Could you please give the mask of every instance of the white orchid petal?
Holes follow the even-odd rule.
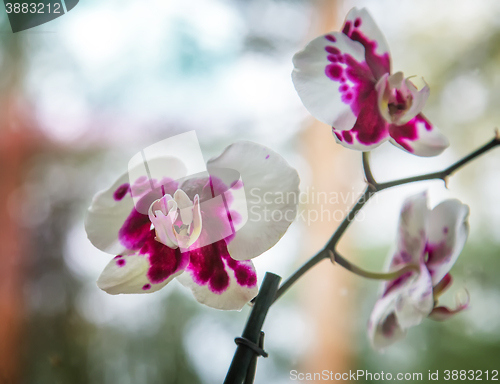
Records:
[[[362,45],[353,41],[340,32],[332,32],[312,40],[302,51],[295,54],[293,59],[294,67],[292,78],[295,88],[305,107],[315,118],[339,130],[350,130],[354,125],[358,114],[352,111],[351,105],[353,94],[350,99],[347,98],[348,90],[342,91],[343,87],[351,88],[346,84],[347,79],[342,74],[346,65],[345,58],[349,57],[357,63],[364,63],[364,49]]]
[[[389,269],[398,269],[403,265],[412,263],[418,265],[421,263],[426,245],[428,223],[429,219],[430,211],[427,205],[427,192],[424,192],[411,196],[405,199],[401,211],[398,226],[396,250],[389,262]]]
[[[439,283],[450,270],[458,258],[464,246],[468,236],[469,230],[468,220],[469,210],[468,206],[455,199],[451,199],[443,202],[434,208],[430,215],[430,223],[427,249],[429,254],[427,264],[427,266],[431,273],[433,284]]]
[[[383,293],[380,299],[376,303],[370,319],[368,331],[370,339],[375,349],[382,349],[405,337],[407,329],[420,323],[431,312],[433,305],[432,285],[429,273],[424,264],[421,264],[421,271],[417,275],[414,271],[410,275],[399,278],[391,282],[389,290],[387,284],[383,285]]]
[[[105,268],[98,279],[97,282],[98,287],[110,294],[129,293],[144,293],[150,290],[141,289],[145,286],[151,285],[149,280],[147,278],[147,272],[149,268],[149,264],[147,260],[144,256],[133,255],[119,256],[111,260]]]
[[[229,252],[234,259],[241,260],[248,260],[261,254],[276,244],[286,231],[296,215],[299,192],[299,177],[296,170],[291,167],[281,156],[268,148],[254,143],[242,141],[231,145],[219,156],[208,161],[208,168],[232,168],[240,173],[247,201],[247,208],[250,213],[248,221],[237,231],[229,242],[228,247]],[[228,210],[233,209],[230,204]]]
[[[229,254],[224,239],[218,242],[189,252],[191,262],[184,273],[176,278],[179,282],[191,290],[197,301],[208,306],[218,309],[229,310],[240,310],[247,303],[256,296],[258,291],[256,273],[253,265],[251,261],[237,261],[231,258]]]
[[[398,322],[395,312],[396,302],[398,296],[398,292],[394,292],[381,298],[377,301],[370,317],[368,325],[368,335],[372,345],[375,349],[380,350],[384,349],[399,340],[403,339],[406,335],[406,330],[402,328]]]
[[[388,84],[390,89],[402,89],[404,82],[404,76],[403,72],[398,72],[393,74],[388,77]]]
[[[376,79],[378,79],[385,73],[391,73],[391,68],[389,47],[384,36],[369,13],[365,8],[361,9],[353,8],[348,14],[344,23],[343,32],[355,41],[359,41],[365,47],[366,53],[366,61],[370,67]]]
[[[420,273],[409,272],[393,280],[382,284],[382,290],[381,297],[377,302],[371,316],[369,331],[370,338],[374,347],[378,349],[384,348],[405,336],[408,328],[421,322],[432,310],[433,302],[433,293],[430,275],[425,265],[423,256],[426,244],[426,234],[430,212],[427,206],[427,193],[423,192],[406,199],[402,207],[398,227],[397,244],[396,249],[388,260],[387,270],[393,270],[400,269],[404,266],[411,264],[420,265]]]
[[[124,293],[148,293],[155,292],[162,288],[167,284],[175,277],[182,273],[183,268],[180,268],[176,271],[160,281],[153,281],[148,275],[151,270],[151,263],[149,255],[134,254],[132,255],[118,256],[111,260],[102,272],[97,281],[97,286],[104,291],[112,295],[116,295]],[[187,264],[186,260],[183,264]]]
[[[97,193],[94,197],[85,219],[85,228],[89,239],[94,246],[105,252],[112,254],[122,254],[130,251],[119,241],[119,232],[124,223],[135,207],[130,192],[130,188],[128,182],[128,175],[124,174],[108,189]]]
[[[398,298],[396,306],[396,316],[401,327],[405,329],[418,325],[429,315],[432,310],[434,303],[432,284],[430,273],[422,262],[420,273],[406,286],[404,290]]]
[[[436,156],[443,152],[449,145],[448,139],[420,113],[406,124],[400,125],[389,125],[390,138],[391,143],[404,150],[410,153],[418,156],[427,157]]]

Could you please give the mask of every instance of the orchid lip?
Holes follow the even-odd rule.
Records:
[[[202,222],[199,198],[197,194],[192,202],[183,190],[179,189],[175,193],[173,198],[171,195],[166,195],[152,203],[148,212],[149,217],[154,227],[156,234],[155,240],[173,249],[180,248],[186,250],[197,241],[201,234]]]
[[[429,88],[427,84],[419,91],[410,80],[410,77],[405,79],[402,72],[398,72],[392,75],[386,74],[380,78],[376,85],[376,89],[378,94],[378,105],[381,114],[388,123],[397,125],[401,125],[405,124],[421,112],[429,95]]]

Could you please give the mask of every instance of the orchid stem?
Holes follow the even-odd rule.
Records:
[[[363,170],[364,170],[365,177],[367,184],[373,188],[377,185],[377,184],[372,174],[370,164],[369,157],[370,159],[370,152],[363,152],[362,155]]]
[[[323,250],[322,250],[312,257],[303,265],[289,278],[281,285],[275,298],[275,301],[281,297],[296,281],[310,269],[318,263],[326,258],[330,257],[328,250],[333,250],[342,235],[348,227],[350,223],[368,200],[372,196],[374,192],[370,192],[370,187],[367,187],[355,205],[344,219],[336,230]]]
[[[409,272],[419,272],[420,270],[419,266],[415,264],[409,264],[398,270],[386,273],[378,273],[366,271],[360,268],[348,261],[343,257],[336,251],[329,251],[332,262],[340,265],[349,271],[359,276],[371,279],[380,280],[393,280]]]
[[[336,263],[357,274],[364,277],[375,278],[369,276],[382,276],[368,272],[354,266],[336,252],[335,248],[341,237],[347,229],[349,225],[372,195],[380,191],[396,186],[414,182],[427,180],[440,179],[446,182],[446,178],[450,176],[457,170],[488,151],[500,145],[500,135],[498,130],[496,130],[495,138],[467,156],[441,171],[397,180],[383,183],[377,183],[371,172],[368,153],[364,152],[362,157],[364,173],[368,186],[358,200],[351,210],[338,227],[326,245],[322,250],[312,257],[295,272],[281,285],[276,294],[274,301],[278,300],[297,280],[318,263],[326,258],[330,258],[333,252]]]
[[[272,304],[280,282],[281,277],[272,273],[267,272],[265,276],[258,294],[242,334],[242,338],[248,342],[258,346],[263,344],[261,331],[263,324],[269,309]],[[238,344],[232,361],[223,384],[239,384],[252,382],[255,371],[256,358],[255,351],[247,345]]]
[[[380,184],[373,181],[376,191],[379,191],[396,186],[418,181],[423,181],[427,180],[440,179],[446,182],[446,178],[451,175],[457,170],[471,161],[492,149],[500,145],[500,138],[497,134],[491,141],[457,162],[442,171],[427,174],[413,177],[406,178]]]

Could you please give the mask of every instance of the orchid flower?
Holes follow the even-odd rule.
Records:
[[[425,192],[408,198],[404,203],[399,221],[397,247],[389,262],[389,270],[395,270],[408,265],[414,266],[414,271],[410,271],[395,279],[384,283],[381,296],[374,307],[369,323],[368,330],[370,339],[375,349],[383,349],[396,341],[405,337],[408,328],[419,324],[424,318],[429,317],[436,320],[444,320],[466,308],[469,300],[460,301],[454,310],[437,304],[439,296],[450,286],[452,279],[449,272],[460,254],[467,239],[469,230],[467,220],[469,212],[468,206],[455,199],[444,201],[430,211],[427,206],[427,195]]]
[[[344,147],[362,151],[372,150],[388,140],[393,144],[410,153],[420,156],[434,156],[439,154],[449,145],[448,141],[427,119],[421,112],[429,95],[429,87],[426,85],[419,91],[411,81],[400,72],[391,74],[391,60],[388,45],[383,35],[368,12],[364,9],[359,10],[354,8],[348,14],[341,32],[332,32],[315,39],[293,57],[294,68],[292,75],[295,88],[304,105],[311,114],[319,120],[332,126],[335,140]]]
[[[111,260],[98,279],[97,285],[109,294],[133,293],[148,293],[157,291],[175,278],[183,285],[189,288],[199,302],[218,309],[239,310],[257,294],[257,276],[251,259],[271,248],[283,235],[296,215],[299,179],[297,172],[278,154],[263,146],[249,142],[238,142],[227,147],[221,155],[207,162],[207,177],[197,175],[178,181],[172,180],[166,175],[163,181],[154,180],[156,191],[161,190],[161,195],[149,204],[149,209],[138,208],[137,197],[141,195],[151,180],[138,180],[130,186],[128,174],[123,175],[108,189],[96,194],[88,211],[85,226],[90,241],[101,250],[118,256]],[[230,184],[209,170],[229,169],[237,172],[241,178]],[[272,220],[258,220],[266,210],[273,213]],[[270,199],[277,193],[283,193],[289,199]],[[241,191],[253,198],[241,198]],[[250,218],[243,225],[242,217]],[[139,199],[141,203],[149,200]]]

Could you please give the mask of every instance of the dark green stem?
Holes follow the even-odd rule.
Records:
[[[498,135],[489,142],[459,161],[453,164],[444,170],[423,175],[406,178],[384,183],[379,183],[373,182],[376,191],[380,191],[392,187],[413,182],[431,180],[436,179],[440,179],[446,182],[446,178],[451,175],[457,170],[471,161],[492,149],[500,145],[500,138]]]
[[[371,187],[367,187],[355,205],[341,223],[332,236],[329,241],[323,249],[310,259],[303,265],[289,278],[280,286],[276,296],[275,301],[285,293],[301,276],[318,263],[324,259],[329,257],[328,251],[334,249],[340,238],[360,210],[374,193],[375,192],[371,192]]]
[[[369,186],[373,189],[376,184],[376,182],[372,174],[370,164],[369,157],[370,159],[370,152],[363,152],[362,155],[363,171],[364,169],[365,178],[368,185]]]
[[[330,258],[334,264],[336,263],[340,265],[347,270],[359,276],[371,279],[380,280],[393,280],[409,272],[420,272],[419,265],[415,264],[408,264],[398,270],[393,271],[384,273],[370,272],[356,266],[343,257],[336,251],[330,251]]]
[[[268,311],[274,300],[281,278],[280,276],[267,272],[265,276],[248,319],[244,330],[241,337],[257,345],[262,342],[261,335],[261,330]],[[223,384],[242,384],[244,380],[248,377],[252,378],[255,372],[255,368],[252,363],[256,364],[255,356],[255,352],[247,346],[239,344],[236,350],[225,380]]]

